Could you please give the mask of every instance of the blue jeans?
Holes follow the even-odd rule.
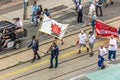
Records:
[[[32,22],[34,22],[35,13],[32,13]]]
[[[59,66],[58,65],[58,55],[51,55],[50,60],[50,66],[53,67],[53,60],[55,57],[55,67]]]
[[[92,29],[93,34],[95,30],[96,20],[92,20],[91,24],[92,28]]]
[[[116,51],[113,51],[109,50],[108,53],[108,60],[111,60],[111,56],[113,56],[113,59],[116,59]]]

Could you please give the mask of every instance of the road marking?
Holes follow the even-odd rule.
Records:
[[[86,75],[87,74],[84,74],[77,76],[70,79],[68,80],[75,80],[82,77]]]
[[[15,71],[2,75],[0,75],[0,79],[2,79],[16,74],[29,70],[36,67],[40,66],[44,64],[49,63],[49,59],[48,59],[46,60],[45,60],[41,62],[34,64],[31,65],[23,68],[21,68]],[[75,50],[61,55],[60,54],[59,59],[69,56],[76,53],[77,52],[79,51],[77,50]],[[105,40],[101,42],[95,44],[94,46],[98,46],[107,42],[109,41],[107,40]],[[82,48],[82,50],[85,50],[85,48]]]

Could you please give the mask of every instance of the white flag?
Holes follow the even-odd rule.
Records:
[[[45,15],[44,16],[44,17],[42,25],[40,30],[39,31],[43,32],[50,35],[54,37],[57,37],[58,39],[62,39],[64,35],[67,30],[69,24],[63,24],[59,23],[56,21],[51,19]]]

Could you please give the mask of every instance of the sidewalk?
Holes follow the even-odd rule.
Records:
[[[37,1],[38,5],[41,4],[42,4],[44,10],[44,8],[46,8],[51,9],[51,10],[55,8],[56,7],[61,6],[65,6],[69,7],[70,6],[74,6],[74,2],[71,0],[68,2],[68,0],[41,0],[43,1],[39,0]],[[19,18],[23,19],[23,10],[24,12],[23,8],[18,10],[17,10],[4,14],[0,15],[0,20],[8,20],[12,22],[14,21],[12,19],[16,17],[21,17]],[[30,5],[29,7],[28,5],[27,12],[28,14],[27,15],[30,22],[31,16],[30,16],[32,13],[32,5]],[[83,4],[87,2],[89,0],[84,0],[83,3]],[[20,0],[19,4],[23,3],[21,1]],[[48,4],[49,2],[49,6]],[[17,3],[16,4],[17,6]],[[13,5],[13,4],[12,3],[12,5]],[[55,12],[55,11],[54,10],[54,12]],[[1,16],[2,16],[2,17],[1,18]]]

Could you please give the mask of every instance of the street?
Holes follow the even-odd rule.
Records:
[[[39,53],[42,58],[39,60],[33,63],[31,63],[31,59],[33,58],[33,54],[31,49],[27,49],[27,47],[31,40],[31,37],[37,33],[38,29],[38,27],[33,24],[31,24],[31,14],[29,9],[31,9],[32,4],[31,2],[28,8],[28,20],[24,21],[24,28],[27,29],[28,35],[22,43],[21,48],[16,50],[8,50],[1,53],[0,54],[0,62],[2,66],[0,66],[0,80],[89,80],[86,76],[87,74],[98,71],[99,70],[97,66],[98,57],[98,50],[100,46],[101,45],[105,45],[103,46],[107,47],[109,38],[97,37],[95,44],[94,51],[95,53],[93,57],[89,57],[89,52],[86,52],[86,48],[82,48],[82,53],[77,55],[79,47],[76,43],[79,34],[81,30],[83,30],[87,33],[87,37],[90,30],[91,32],[91,26],[86,26],[87,21],[87,17],[89,9],[89,5],[87,1],[87,0],[83,2],[84,7],[83,8],[83,19],[84,23],[78,23],[77,20],[77,14],[75,10],[75,6],[72,0],[68,2],[68,0],[62,0],[57,3],[57,1],[53,0],[51,0],[56,2],[56,5],[50,1],[46,0],[46,1],[37,0],[38,4],[42,4],[45,9],[47,6],[50,11],[52,18],[53,19],[61,23],[68,24],[69,24],[68,30],[63,38],[63,40],[65,44],[61,46],[61,42],[59,40],[57,43],[60,49],[59,63],[58,68],[49,69],[49,61],[50,55],[45,54],[54,38],[46,34],[39,33]],[[103,7],[103,15],[102,17],[98,17],[98,20],[103,21],[103,22],[116,28],[120,27],[120,5],[119,7],[120,1],[118,0],[114,0],[114,4],[110,6],[106,7],[108,8]],[[21,17],[22,9],[21,3],[19,4],[9,8],[5,8],[0,10],[0,15],[8,20],[12,20],[12,18],[17,17]],[[111,63],[109,64],[114,65],[120,63],[120,50],[118,45],[117,58],[117,59],[115,63]],[[16,15],[15,11],[16,12],[20,12],[20,13]],[[107,61],[105,61],[106,66],[107,65]],[[87,41],[87,47],[88,45],[88,39]],[[45,3],[49,3],[48,5]],[[64,3],[69,2],[66,4]],[[15,13],[14,14],[14,15],[11,14]]]

